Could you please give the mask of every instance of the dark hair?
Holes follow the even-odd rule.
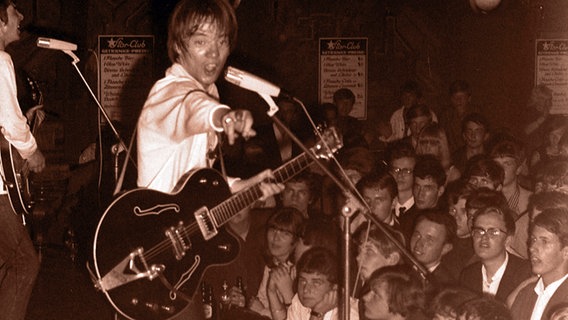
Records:
[[[465,302],[461,307],[457,318],[468,320],[513,320],[510,311],[504,303],[498,300],[493,296],[485,295],[484,296]]]
[[[414,314],[421,313],[425,306],[425,292],[417,276],[409,270],[401,270],[399,266],[385,266],[375,271],[371,276],[369,282],[369,286],[372,290],[383,283],[386,293],[388,306],[391,313],[398,314],[406,318]]]
[[[12,0],[1,0],[0,3],[0,21],[5,22],[3,23],[8,23],[8,17],[7,10],[10,5],[14,5],[14,1]]]
[[[336,254],[339,252],[340,234],[340,230],[336,224],[314,219],[308,219],[305,224],[304,229],[300,237],[305,245],[312,247],[324,247]]]
[[[486,132],[490,132],[490,124],[486,117],[479,113],[474,112],[466,115],[462,120],[461,125],[462,129],[462,133],[464,133],[465,132],[467,123],[470,122],[483,126]]]
[[[385,158],[389,166],[395,160],[403,158],[409,158],[416,159],[417,156],[415,150],[412,145],[408,142],[403,140],[398,140],[388,144],[385,150]]]
[[[321,247],[313,247],[303,253],[296,266],[297,274],[304,273],[317,273],[326,276],[328,281],[333,284],[337,284],[339,277],[338,264],[339,262],[336,255],[328,249]]]
[[[424,209],[417,217],[414,225],[415,227],[422,221],[427,220],[434,223],[444,226],[446,232],[445,237],[445,243],[454,244],[456,240],[457,236],[457,226],[455,218],[448,213],[441,212],[439,209]]]
[[[555,209],[547,209],[534,218],[533,222],[532,227],[538,226],[543,228],[559,237],[562,248],[568,246],[568,228],[566,227],[568,224],[568,210],[564,209],[557,208]]]
[[[419,155],[416,159],[416,164],[414,170],[414,176],[423,179],[431,178],[437,183],[438,187],[444,186],[446,181],[446,173],[440,161],[433,155],[426,154],[424,155]]]
[[[489,206],[479,210],[474,214],[473,219],[473,224],[481,216],[486,214],[495,213],[501,217],[505,224],[506,231],[508,236],[513,236],[515,232],[516,228],[515,222],[513,214],[509,208],[502,208]]]
[[[461,305],[468,301],[479,297],[478,293],[461,286],[448,286],[438,291],[429,304],[428,315],[433,318],[436,315],[440,315],[446,317],[456,318]]]
[[[319,198],[321,191],[321,185],[320,180],[318,175],[306,170],[291,178],[285,183],[303,183],[307,186],[310,193],[310,202],[312,202]]]
[[[432,118],[432,114],[430,108],[424,104],[418,104],[414,105],[410,107],[405,111],[404,116],[405,123],[409,123],[412,119],[422,116],[425,116],[431,119]]]
[[[363,224],[355,231],[354,236],[355,241],[362,245],[365,240],[372,242],[377,248],[384,257],[388,257],[395,252],[399,254],[401,258],[399,263],[404,263],[403,256],[400,250],[385,234],[382,230],[375,226],[370,227],[372,228],[367,228],[367,224]],[[400,231],[394,229],[388,225],[383,225],[387,232],[389,232],[404,248],[406,245],[406,241],[403,235]]]
[[[453,205],[457,203],[461,199],[466,199],[474,191],[467,182],[461,179],[459,179],[448,183],[445,190],[445,194],[448,205]]]
[[[494,186],[496,187],[503,184],[504,178],[504,170],[498,163],[484,155],[479,155],[478,157],[474,157],[470,159],[467,166],[465,178],[468,179],[473,176],[477,176],[489,178],[493,183]]]
[[[400,90],[402,94],[406,93],[410,93],[416,95],[417,98],[420,98],[422,95],[422,91],[419,85],[416,81],[412,80],[408,80],[402,85]]]
[[[528,211],[530,212],[535,209],[542,211],[548,209],[559,208],[563,208],[568,210],[568,195],[557,191],[547,191],[543,192],[537,193],[532,194],[529,198]]]
[[[387,172],[381,171],[383,172],[373,172],[362,177],[357,183],[356,188],[362,194],[364,189],[372,189],[376,190],[381,189],[387,190],[393,200],[398,194],[397,184],[395,179]]]
[[[494,159],[502,157],[510,157],[516,159],[517,165],[521,165],[525,159],[525,152],[522,143],[511,138],[504,137],[495,143],[491,149],[490,154],[490,158]]]
[[[236,44],[238,26],[236,17],[232,6],[225,0],[182,0],[176,6],[170,18],[168,32],[168,56],[172,62],[178,62],[180,55],[179,51],[186,48],[188,38],[195,34],[201,25],[208,23],[212,24],[227,35],[232,50]]]
[[[471,89],[469,83],[464,80],[457,80],[453,82],[452,82],[449,87],[449,95],[452,96],[456,93],[459,92],[465,92],[469,95],[471,95]]]
[[[350,89],[346,88],[341,88],[334,92],[333,97],[333,101],[335,102],[341,100],[350,100],[353,104],[355,101],[355,96],[353,92]]]
[[[466,203],[466,209],[468,210],[473,209],[478,210],[489,206],[496,207],[502,209],[508,208],[508,203],[506,198],[502,192],[482,187],[484,188],[474,189],[467,198]]]

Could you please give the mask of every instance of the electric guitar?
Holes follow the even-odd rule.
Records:
[[[145,320],[170,319],[184,309],[196,292],[203,274],[209,266],[229,263],[238,255],[239,241],[222,227],[235,215],[263,196],[258,184],[233,195],[223,177],[214,169],[198,169],[185,174],[171,194],[143,188],[135,189],[119,195],[108,207],[99,221],[94,240],[93,251],[97,288],[102,290],[114,308],[128,319]],[[312,158],[304,152],[272,172],[277,182],[282,183],[299,173],[312,163]],[[317,157],[326,159],[342,146],[335,130],[328,130],[323,133],[324,145],[320,142],[309,151]]]
[[[2,165],[2,174],[12,208],[15,214],[20,215],[26,215],[31,212],[33,205],[32,197],[28,175],[29,173],[25,165],[26,160],[22,158],[16,149],[0,134],[0,154]]]

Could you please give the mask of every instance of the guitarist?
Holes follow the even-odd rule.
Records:
[[[28,303],[39,268],[39,261],[32,242],[26,229],[21,222],[21,218],[13,212],[2,179],[0,191],[0,220],[2,225],[0,232],[0,313],[4,319],[24,320]],[[0,122],[1,132],[9,143],[16,148],[22,157],[27,160],[27,165],[31,171],[38,172],[45,168],[45,158],[37,147],[36,141],[32,134],[18,103],[14,65],[10,56],[4,51],[7,45],[20,39],[20,23],[23,19],[23,15],[17,10],[15,4],[10,0],[0,0]]]
[[[168,34],[168,55],[173,64],[166,71],[165,76],[155,83],[148,96],[137,123],[138,177],[137,185],[163,192],[171,192],[184,174],[192,169],[210,167],[214,159],[214,150],[218,142],[216,133],[224,132],[232,145],[238,136],[248,139],[256,134],[252,128],[253,120],[251,113],[246,110],[232,110],[218,101],[218,93],[215,83],[224,68],[226,60],[236,41],[237,23],[233,7],[225,0],[182,0],[177,5],[170,18]],[[229,178],[229,186],[233,192],[249,187],[273,177],[271,171],[267,170],[247,180]],[[264,194],[262,200],[283,190],[283,184],[261,183],[260,188]]]

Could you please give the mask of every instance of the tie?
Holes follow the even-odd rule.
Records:
[[[399,209],[399,213],[398,215],[399,217],[403,215],[406,210],[406,208],[404,207],[400,207]]]

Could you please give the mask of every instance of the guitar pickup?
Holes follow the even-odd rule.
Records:
[[[209,210],[205,206],[195,211],[194,215],[197,223],[200,229],[205,240],[209,240],[218,234],[218,231],[214,220],[210,217]]]
[[[191,243],[188,238],[187,241],[185,240],[184,235],[184,225],[182,221],[180,221],[177,227],[171,227],[165,231],[165,234],[170,241],[172,242],[172,246],[174,251],[175,257],[178,261],[182,259],[185,255],[185,252],[191,248]]]

